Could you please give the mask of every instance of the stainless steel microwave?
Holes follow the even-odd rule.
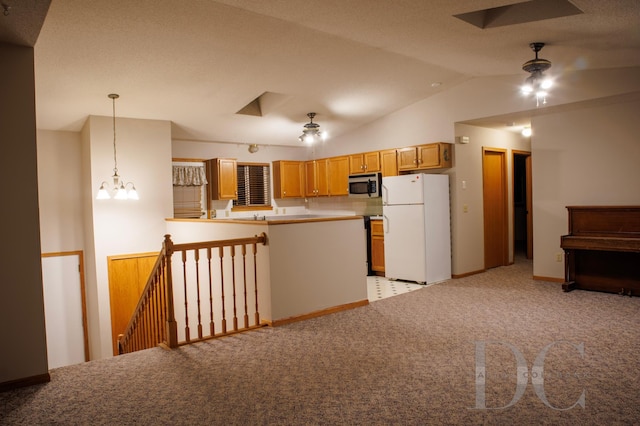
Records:
[[[349,196],[353,197],[372,198],[381,196],[381,186],[382,180],[381,173],[372,173],[368,174],[349,175]]]

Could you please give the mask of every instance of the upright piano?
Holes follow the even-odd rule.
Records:
[[[631,296],[640,294],[640,206],[568,206],[569,234],[561,237],[561,247],[565,253],[565,281],[562,286],[564,291],[579,289],[591,290],[622,294]]]

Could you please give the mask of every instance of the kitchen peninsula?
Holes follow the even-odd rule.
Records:
[[[270,324],[277,325],[326,313],[368,304],[366,278],[367,274],[365,231],[362,216],[290,215],[277,215],[257,218],[203,219],[166,219],[167,232],[175,243],[184,243],[250,237],[265,232],[268,244],[258,248],[259,294],[261,318]]]

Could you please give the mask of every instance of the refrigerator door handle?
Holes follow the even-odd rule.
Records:
[[[388,203],[388,189],[383,183],[381,186],[383,202],[383,205],[387,205]]]
[[[389,231],[389,220],[387,216],[385,215],[383,215],[383,231],[384,233],[388,233]]]

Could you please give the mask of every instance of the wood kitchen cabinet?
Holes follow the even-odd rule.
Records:
[[[341,157],[333,157],[328,159],[328,195],[333,196],[337,196],[348,195],[349,191],[348,185],[349,167],[349,159],[346,155]]]
[[[305,162],[305,196],[310,197],[321,196],[325,196],[329,194],[328,173],[328,162],[325,158],[321,160],[314,160]]]
[[[305,196],[304,171],[304,162],[298,161],[272,161],[274,185],[274,198],[278,199],[285,198],[301,198]]]
[[[391,149],[389,150],[385,150],[380,152],[381,171],[383,177],[390,176],[398,176],[398,163],[396,149]]]
[[[367,173],[379,172],[381,168],[380,161],[380,153],[377,151],[371,152],[349,155],[349,170],[350,174]]]
[[[397,149],[397,159],[398,171],[405,171],[427,169],[450,168],[452,165],[452,145],[445,143],[440,142],[436,143]]]
[[[371,220],[370,224],[371,258],[371,270],[375,272],[378,275],[384,276],[385,270],[384,245],[384,237],[383,220]]]
[[[228,158],[215,158],[205,162],[208,184],[207,189],[209,200],[233,200],[237,199],[237,163],[236,159]]]

